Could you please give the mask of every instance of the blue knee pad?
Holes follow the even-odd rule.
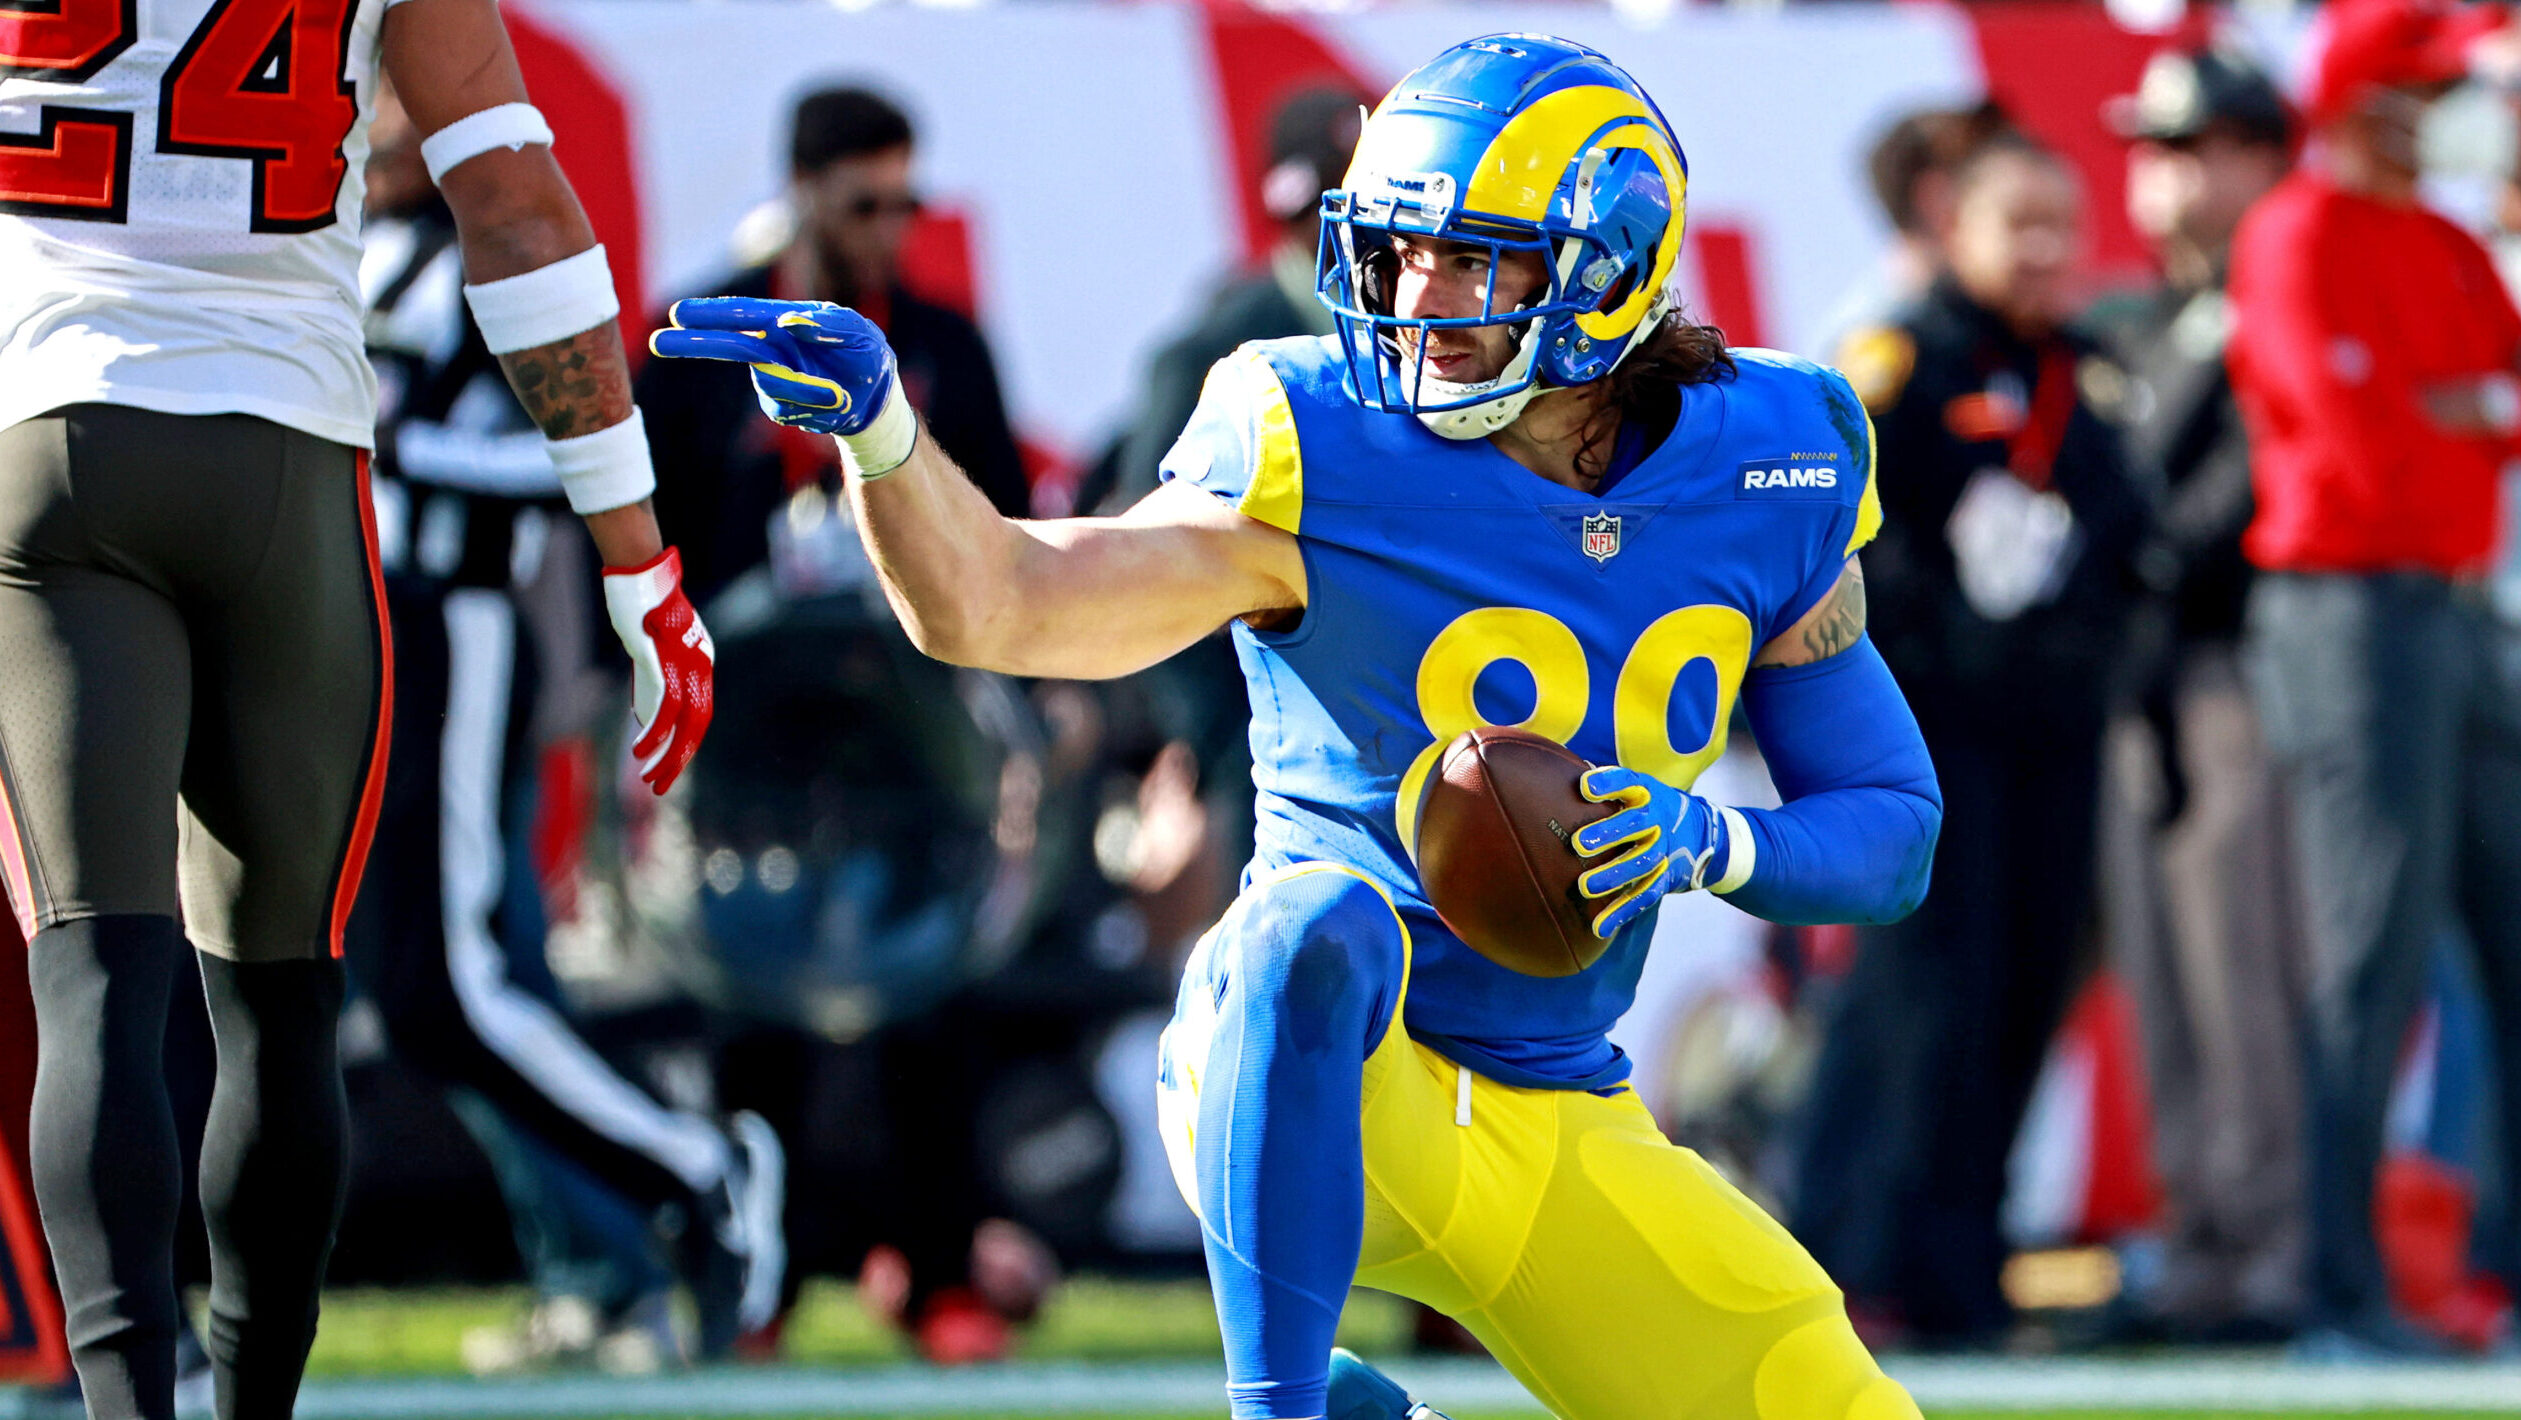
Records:
[[[1325,1413],[1329,1349],[1359,1255],[1364,1220],[1360,1092],[1363,1060],[1396,1024],[1407,963],[1400,922],[1380,892],[1347,871],[1320,869],[1264,877],[1245,891],[1207,948],[1205,966],[1218,1019],[1201,1078],[1195,1160],[1206,1252],[1224,1341],[1235,1420],[1296,1420]]]

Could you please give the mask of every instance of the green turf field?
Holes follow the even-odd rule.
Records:
[[[943,1370],[917,1364],[902,1341],[862,1312],[850,1288],[822,1281],[809,1286],[790,1324],[784,1364],[711,1368],[640,1379],[584,1372],[480,1382],[463,1374],[460,1351],[466,1330],[515,1320],[531,1300],[520,1288],[350,1291],[330,1294],[299,1420],[892,1420],[1217,1420],[1223,1413],[1216,1327],[1201,1283],[1078,1279],[1061,1291],[1008,1364]],[[2288,1367],[2278,1355],[2157,1354],[2100,1358],[1886,1358],[1933,1420],[2411,1420],[2429,1416],[2521,1415],[2521,1363],[2395,1367]],[[1392,1297],[1354,1293],[1340,1339],[1385,1366],[1457,1420],[1532,1420],[1545,1414],[1490,1362],[1406,1355],[1408,1312]],[[0,1420],[71,1420],[77,1412],[0,1388]]]
[[[466,1329],[513,1320],[531,1301],[524,1289],[337,1290],[327,1295],[309,1376],[460,1374],[460,1342]],[[1055,1361],[1135,1361],[1213,1357],[1221,1344],[1204,1282],[1129,1282],[1079,1277],[1063,1286],[1018,1343],[1018,1359]],[[845,1366],[903,1362],[914,1356],[908,1342],[867,1315],[850,1287],[823,1278],[807,1283],[785,1333],[784,1359],[800,1365]],[[1402,1302],[1383,1293],[1354,1292],[1340,1333],[1341,1343],[1366,1354],[1398,1350],[1408,1325]]]

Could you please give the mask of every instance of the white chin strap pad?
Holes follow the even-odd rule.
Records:
[[[1538,379],[1526,379],[1538,353],[1539,327],[1536,322],[1527,332],[1515,358],[1496,379],[1473,386],[1423,377],[1421,386],[1448,400],[1471,396],[1485,388],[1522,382],[1520,387],[1494,397],[1439,411],[1422,411],[1416,415],[1423,425],[1444,439],[1463,441],[1484,438],[1510,426],[1541,389]]]

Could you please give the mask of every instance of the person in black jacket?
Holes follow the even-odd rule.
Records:
[[[1123,440],[1114,485],[1094,499],[1094,510],[1116,513],[1134,504],[1159,484],[1158,465],[1190,418],[1211,367],[1247,341],[1333,333],[1332,317],[1315,292],[1320,196],[1340,182],[1350,163],[1368,100],[1342,87],[1301,89],[1272,114],[1268,160],[1258,195],[1263,208],[1281,225],[1265,264],[1240,270],[1218,287],[1194,322],[1152,359],[1139,408]]]
[[[900,278],[902,247],[921,204],[912,183],[915,135],[907,116],[889,100],[866,89],[842,87],[808,93],[795,108],[790,147],[792,238],[769,264],[744,270],[706,294],[834,301],[861,311],[882,327],[899,360],[900,378],[927,431],[1004,513],[1029,513],[1029,488],[988,345],[969,318],[911,293]],[[745,370],[701,362],[651,361],[637,378],[636,395],[646,415],[658,482],[655,503],[661,524],[682,548],[685,585],[699,604],[768,557],[768,520],[795,489],[829,476],[837,488],[836,454],[829,438],[763,425]]]
[[[1956,173],[1949,271],[1891,324],[1852,336],[1839,359],[1877,424],[1883,530],[1865,555],[1872,633],[1915,709],[1947,798],[1944,830],[1929,897],[1907,922],[1866,932],[1823,1046],[1798,1186],[1797,1229],[1864,1315],[1880,1316],[1926,1346],[1979,1346],[2000,1340],[2012,1317],[1997,1281],[2006,1252],[1998,1221],[2009,1149],[2066,998],[2078,937],[2091,901],[2099,749],[2147,514],[2112,419],[2124,399],[2126,376],[2066,324],[2068,290],[2080,248],[2080,194],[2070,169],[2029,137],[1992,139]]]
[[[2305,1251],[2299,1017],[2306,967],[2278,777],[2244,680],[2241,641],[2252,571],[2240,544],[2254,512],[2249,447],[2223,358],[2233,319],[2224,283],[2233,234],[2244,212],[2291,170],[2290,115],[2272,83],[2243,57],[2208,47],[2157,54],[2132,97],[2113,102],[2106,115],[2128,140],[2128,216],[2156,253],[2163,280],[2093,312],[2094,323],[2125,360],[2130,378],[2129,447],[2139,474],[2159,481],[2160,529],[2147,553],[2148,580],[2167,588],[2134,676],[2141,714],[2124,714],[2111,731],[2101,867],[2111,961],[2133,996],[2142,1036],[2165,1209],[2163,1265],[2111,1319],[2116,1337],[2267,1340],[2287,1334],[2302,1310]]]

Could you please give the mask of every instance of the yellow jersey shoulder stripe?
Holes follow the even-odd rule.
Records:
[[[1247,347],[1234,358],[1247,388],[1251,465],[1249,482],[1237,508],[1244,514],[1290,534],[1299,533],[1304,495],[1302,457],[1289,397],[1276,371],[1259,351]]]
[[[1878,438],[1869,413],[1866,417],[1867,450],[1866,463],[1866,482],[1860,498],[1855,526],[1843,556],[1852,556],[1875,537],[1880,528],[1883,516],[1878,496]]]

